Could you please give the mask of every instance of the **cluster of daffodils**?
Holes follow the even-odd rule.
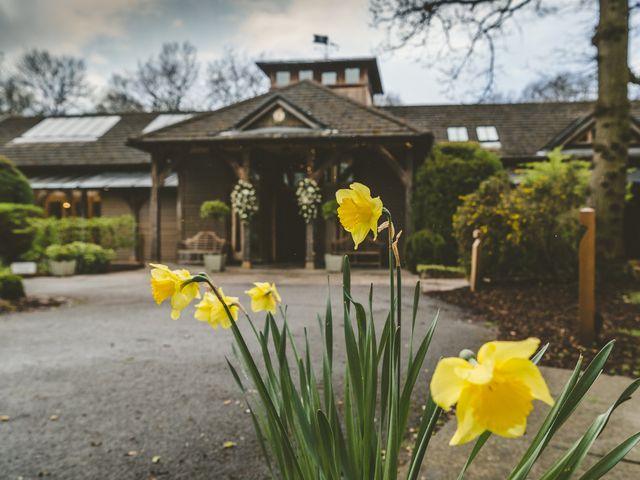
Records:
[[[316,181],[310,178],[305,178],[299,182],[296,192],[297,201],[299,209],[299,213],[307,224],[311,222],[317,218],[320,203],[322,199],[321,191]]]
[[[170,318],[177,320],[180,316],[182,311],[195,299],[201,299],[196,306],[195,319],[209,323],[215,330],[220,326],[225,329],[231,328],[231,321],[237,320],[239,310],[243,310],[238,298],[225,295],[223,289],[212,285],[209,280],[201,275],[191,275],[189,271],[183,269],[171,270],[166,265],[156,264],[151,264],[151,289],[154,300],[159,304],[170,299],[172,309]],[[254,287],[244,292],[251,298],[251,309],[255,312],[265,311],[275,314],[277,306],[281,302],[281,298],[276,288],[275,284],[266,282],[255,282]],[[208,283],[211,288],[201,294],[199,286],[200,282]]]
[[[256,191],[254,187],[250,182],[240,179],[231,192],[231,203],[234,210],[238,215],[240,219],[243,223],[248,223],[256,212],[258,211],[258,203]]]

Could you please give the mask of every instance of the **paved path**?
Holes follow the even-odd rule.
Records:
[[[175,322],[170,320],[168,306],[157,307],[150,297],[147,272],[135,271],[95,276],[77,276],[66,279],[37,278],[26,281],[28,294],[60,294],[75,298],[74,305],[51,310],[0,316],[0,415],[9,415],[9,422],[0,422],[0,479],[36,478],[73,479],[258,479],[266,477],[250,421],[223,358],[231,353],[231,334],[227,331],[213,331],[209,326],[187,317]],[[296,270],[274,271],[258,270],[247,273],[233,271],[217,276],[226,293],[241,296],[253,280],[276,280],[289,311],[294,335],[301,339],[305,326],[312,333],[317,331],[316,312],[324,311],[327,275]],[[462,347],[474,348],[494,337],[490,329],[464,321],[464,312],[442,304],[440,325],[426,364],[430,370],[441,355],[455,355]],[[364,302],[371,280],[381,294],[376,300],[375,313],[380,320],[387,307],[384,272],[354,272],[354,295]],[[436,312],[436,301],[423,297],[417,327],[423,332]],[[340,297],[339,276],[331,277],[331,292],[334,300]],[[407,288],[402,302],[409,312],[413,288]],[[227,440],[237,441],[237,448],[223,450],[222,443]],[[426,380],[418,390],[426,395]],[[159,463],[151,463],[154,456],[160,456]]]

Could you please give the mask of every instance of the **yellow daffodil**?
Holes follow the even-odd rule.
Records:
[[[176,270],[171,270],[166,265],[158,264],[149,264],[152,268],[151,273],[151,288],[154,299],[158,305],[170,297],[172,307],[171,318],[175,320],[179,318],[182,310],[187,307],[194,298],[200,298],[199,288],[197,283],[192,283],[182,288],[182,284],[191,277],[190,271],[184,269]]]
[[[275,315],[277,304],[281,302],[281,298],[276,288],[275,284],[266,282],[254,282],[255,287],[244,292],[251,297],[251,308],[253,312],[267,311]]]
[[[369,232],[372,231],[375,239],[377,238],[377,233],[378,221],[382,214],[383,205],[380,197],[372,198],[369,188],[362,184],[358,183],[352,183],[349,189],[341,189],[336,192],[336,200],[339,205],[337,211],[340,222],[345,230],[351,234],[355,245],[355,249],[363,242]]]
[[[212,292],[205,292],[202,301],[196,306],[195,319],[208,322],[216,330],[220,324],[225,330],[231,327],[231,323],[220,300]],[[237,297],[226,297],[221,287],[218,290],[229,310],[235,322],[237,319],[239,306]]]
[[[487,430],[501,436],[510,438],[522,436],[525,432],[527,419],[533,407],[531,402],[535,399],[540,400],[550,405],[554,403],[547,386],[538,368],[530,359],[539,346],[539,340],[534,337],[521,341],[495,341],[487,343],[480,348],[477,359],[449,358],[442,358],[437,365],[431,383],[431,394],[435,403],[447,411],[456,403],[457,429],[449,444],[458,445],[471,441]]]

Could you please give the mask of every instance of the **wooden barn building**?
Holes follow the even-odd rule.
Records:
[[[318,182],[327,200],[339,189],[356,180],[368,184],[394,213],[397,226],[407,231],[411,228],[410,210],[415,172],[425,158],[434,141],[475,141],[499,154],[507,166],[539,159],[558,144],[576,156],[590,158],[593,127],[591,102],[475,105],[437,105],[374,107],[373,96],[383,92],[376,58],[354,58],[337,60],[261,62],[257,64],[271,80],[271,89],[265,94],[211,112],[173,113],[136,113],[50,117],[0,117],[0,154],[9,157],[30,179],[38,200],[48,215],[94,216],[130,213],[136,218],[142,248],[129,254],[141,260],[175,261],[178,243],[204,230],[215,230],[226,239],[231,257],[264,264],[321,266],[323,254],[329,250],[335,234],[321,218],[308,228],[298,213],[295,192],[299,180],[309,176]],[[257,189],[260,211],[246,232],[234,216],[226,224],[200,218],[199,211],[202,201],[220,199],[229,202],[230,191],[239,178],[251,181]],[[630,153],[635,162],[640,158],[640,103],[633,103],[633,140]]]

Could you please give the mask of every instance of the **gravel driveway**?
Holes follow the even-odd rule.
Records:
[[[208,325],[191,319],[191,310],[177,322],[170,321],[168,308],[156,306],[150,296],[147,271],[143,270],[95,276],[76,276],[65,279],[38,278],[26,281],[28,294],[65,295],[74,299],[72,305],[49,310],[0,316],[0,415],[10,416],[9,422],[0,422],[0,479],[54,478],[59,479],[258,479],[267,477],[248,415],[223,358],[231,354],[232,334],[227,331],[213,331]],[[227,273],[219,277],[226,293],[241,296],[253,280],[275,280],[290,313],[290,321],[295,337],[302,338],[304,328],[317,333],[316,313],[324,310],[327,288],[325,275],[283,270],[278,272],[257,270],[249,273]],[[430,370],[439,356],[456,354],[463,347],[474,348],[494,336],[489,329],[465,322],[463,311],[441,304],[441,320],[426,365]],[[386,275],[354,272],[354,296],[365,301],[370,280],[381,294],[375,307],[379,318],[387,307],[384,283]],[[438,307],[433,300],[423,297],[418,319],[418,329],[424,331]],[[408,287],[404,296],[405,312],[410,311],[412,293]],[[332,297],[338,300],[340,292],[339,282],[332,279]],[[229,439],[237,444],[235,448],[223,449],[222,444]],[[418,390],[424,396],[427,384],[423,381]]]

